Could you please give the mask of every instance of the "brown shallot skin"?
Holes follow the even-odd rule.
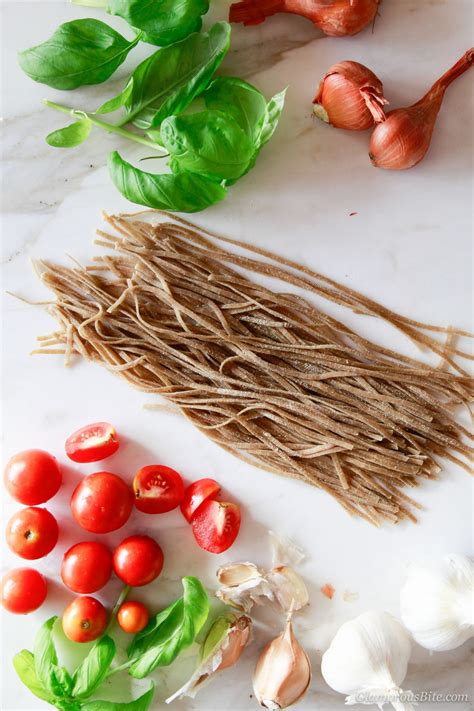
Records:
[[[380,0],[244,0],[231,5],[229,15],[229,21],[246,25],[256,25],[262,23],[266,18],[278,13],[287,13],[299,15],[305,17],[311,21],[328,36],[341,37],[358,33],[374,20]]]
[[[383,94],[383,85],[379,78],[369,69],[358,62],[346,60],[335,64],[329,69],[321,81],[319,87],[318,92],[313,101],[315,115],[319,118],[338,128],[350,130],[365,130],[385,119],[384,105],[388,103]]]
[[[429,148],[438,113],[440,109],[446,90],[450,84],[472,66],[474,59],[474,48],[471,48],[441,78],[437,80],[427,94],[410,107],[397,109],[386,114],[386,119],[376,126],[371,137],[369,154],[372,164],[376,167],[391,170],[403,170],[413,167],[423,159]]]

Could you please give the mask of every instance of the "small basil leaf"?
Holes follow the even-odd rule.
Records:
[[[136,678],[143,678],[159,666],[168,666],[185,649],[190,646],[203,626],[209,614],[209,602],[207,594],[199,580],[193,577],[184,577],[183,582],[184,593],[181,606],[173,604],[173,611],[153,632],[147,636],[147,646],[129,670],[130,675]],[[182,176],[173,176],[177,178]]]
[[[117,188],[125,198],[135,203],[157,209],[185,212],[195,212],[200,211],[222,200],[226,195],[226,189],[218,183],[201,176],[189,173],[184,173],[179,175],[167,174],[156,175],[141,171],[122,159],[116,151],[109,156],[108,166],[111,178]]]
[[[43,685],[38,678],[36,671],[34,656],[29,650],[22,650],[13,657],[13,665],[18,676],[24,685],[37,697],[49,703],[53,703],[53,696]]]
[[[108,0],[107,10],[110,14],[120,16],[133,27],[141,30],[145,33],[142,39],[147,42],[163,47],[183,39],[193,32],[200,31],[202,24],[201,15],[207,13],[209,6],[208,0],[162,0]]]
[[[55,668],[58,664],[58,659],[52,635],[53,626],[58,618],[55,616],[47,620],[39,629],[36,635],[34,645],[34,654],[35,668],[37,676],[42,685],[52,694],[59,697],[64,696],[64,690],[56,677]]]
[[[156,631],[169,618],[177,613],[182,614],[183,599],[180,598],[153,617],[145,628],[134,636],[133,640],[127,651],[129,659],[134,658],[138,658],[143,652],[147,650]]]
[[[216,180],[236,179],[244,172],[254,152],[254,146],[251,140],[232,117],[219,111],[208,110],[187,115],[169,117],[161,124],[161,135],[164,146],[179,166],[180,171],[187,170]]]
[[[61,688],[65,696],[70,696],[72,691],[73,681],[71,676],[66,668],[55,665],[52,665],[52,671],[54,674],[57,682]]]
[[[18,61],[23,71],[33,80],[57,89],[70,90],[83,85],[96,84],[106,81],[124,61],[128,53],[139,41],[138,36],[130,42],[105,23],[94,19],[78,19],[61,25],[46,42],[18,53]]]
[[[91,130],[92,124],[89,118],[85,117],[65,127],[51,132],[45,139],[50,146],[60,148],[68,148],[78,146],[86,140]]]
[[[147,711],[152,703],[154,692],[154,685],[152,684],[151,688],[144,694],[131,702],[121,703],[106,701],[97,701],[87,702],[81,705],[81,711]]]
[[[224,22],[214,24],[208,33],[195,33],[181,41],[157,51],[138,66],[132,74],[132,89],[125,101],[127,115],[122,123],[132,122],[139,128],[146,130],[152,127],[158,127],[166,117],[182,112],[208,85],[212,76],[222,61],[229,48],[230,36],[230,26]]]
[[[269,141],[277,127],[283,108],[285,100],[286,89],[271,97],[272,98],[266,106],[265,111],[260,124],[256,142],[258,150]]]
[[[133,78],[130,79],[120,94],[105,102],[95,111],[95,114],[104,114],[113,112],[117,110],[123,106],[130,95],[132,91],[133,85]]]
[[[263,94],[250,84],[238,78],[232,77],[217,77],[203,95],[207,108],[218,110],[231,115],[248,137],[254,140],[261,120],[265,112],[267,103]]]
[[[104,679],[115,655],[116,648],[113,640],[109,636],[105,635],[97,641],[74,673],[73,680],[72,696],[77,697],[84,698],[91,695],[97,689]]]

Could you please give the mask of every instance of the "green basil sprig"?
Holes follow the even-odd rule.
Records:
[[[141,33],[137,34],[133,40],[129,41],[105,23],[94,19],[78,19],[61,25],[46,42],[19,53],[18,60],[22,69],[31,79],[57,89],[71,90],[83,85],[97,84],[106,81],[124,61],[132,48],[140,41]]]
[[[106,9],[110,14],[119,16],[125,20],[130,26],[143,31],[143,41],[160,46],[166,46],[183,39],[193,32],[200,31],[202,24],[201,16],[207,13],[209,6],[209,0],[108,0]]]

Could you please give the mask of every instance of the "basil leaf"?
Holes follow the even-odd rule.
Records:
[[[186,173],[178,175],[166,174],[156,175],[139,170],[121,158],[115,150],[109,157],[108,165],[111,178],[115,185],[122,195],[132,202],[156,209],[185,212],[196,212],[204,209],[222,200],[226,195],[226,189],[218,183],[196,174]]]
[[[52,132],[45,139],[48,144],[53,147],[64,148],[76,147],[86,140],[91,130],[92,124],[88,117],[85,117],[67,126]]]
[[[182,579],[184,594],[181,600],[181,604],[174,603],[172,612],[162,619],[162,623],[147,632],[147,628],[139,634],[140,646],[132,646],[132,658],[136,659],[135,663],[130,667],[129,672],[134,678],[143,678],[153,671],[156,667],[169,665],[186,648],[190,646],[203,626],[208,616],[210,607],[207,594],[199,580],[193,577],[186,577]]]
[[[203,96],[207,108],[218,110],[231,115],[248,137],[254,140],[259,129],[259,124],[265,113],[267,103],[263,94],[250,84],[238,78],[232,77],[218,77],[211,84]]]
[[[105,635],[97,641],[74,673],[72,681],[73,681],[72,696],[84,698],[91,695],[98,687],[104,679],[115,655],[116,647],[114,642],[109,636]]]
[[[55,678],[57,682],[61,688],[65,696],[70,696],[72,689],[73,685],[73,681],[71,676],[66,668],[55,665],[52,665],[52,670],[54,673]]]
[[[145,31],[142,40],[162,47],[183,39],[193,32],[200,31],[202,24],[201,15],[207,13],[209,6],[208,0],[153,0],[108,0],[107,10],[110,14],[120,16],[133,27]]]
[[[56,676],[55,669],[58,665],[58,659],[52,635],[53,626],[58,618],[54,615],[44,623],[39,629],[36,635],[34,645],[34,657],[36,674],[41,683],[49,692],[55,696],[61,697],[65,695],[66,691]]]
[[[128,53],[139,42],[139,35],[130,42],[105,23],[94,19],[78,19],[61,25],[46,42],[19,53],[18,60],[22,69],[31,79],[57,89],[70,90],[83,85],[96,84],[106,81],[124,61]]]
[[[81,705],[81,711],[146,711],[150,706],[153,699],[154,691],[154,685],[152,684],[151,688],[144,694],[131,702],[121,703],[106,701],[97,701],[87,702]]]
[[[256,141],[258,150],[269,141],[277,127],[283,109],[286,93],[286,89],[272,97],[272,98],[268,103],[261,121]]]
[[[159,126],[166,117],[183,111],[192,101],[199,94],[205,89],[229,48],[230,36],[230,26],[224,22],[214,24],[208,33],[195,33],[181,41],[157,51],[138,66],[131,76],[132,88],[124,103],[127,115],[122,123],[133,122],[138,128],[145,129]]]
[[[161,124],[161,136],[163,144],[173,158],[173,165],[179,165],[179,172],[187,170],[214,179],[236,179],[244,172],[254,152],[254,146],[251,140],[233,118],[219,111],[208,110],[187,115],[169,117]]]
[[[133,84],[133,80],[131,77],[129,81],[120,94],[105,102],[95,111],[95,114],[101,114],[110,113],[115,111],[122,107],[130,95],[132,90]]]
[[[37,697],[49,703],[53,703],[53,696],[43,685],[38,678],[36,671],[34,656],[29,650],[22,650],[13,657],[13,665],[17,674],[24,685]]]

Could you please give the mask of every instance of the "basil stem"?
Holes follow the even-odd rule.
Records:
[[[92,124],[106,131],[117,134],[123,137],[141,144],[158,151],[166,152],[160,146],[144,137],[126,130],[126,129],[120,127],[106,122],[99,119],[92,113],[74,109],[45,99],[44,104],[48,107],[69,115],[79,119],[86,117],[90,120]]]

